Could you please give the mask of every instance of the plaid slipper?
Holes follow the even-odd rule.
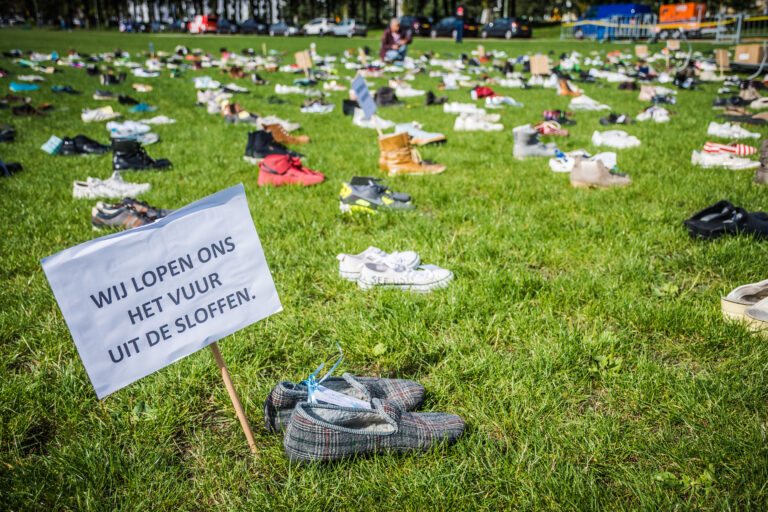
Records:
[[[354,456],[384,452],[404,453],[416,451],[425,451],[438,444],[450,445],[456,442],[465,429],[465,423],[459,416],[443,413],[408,413],[374,398],[371,403],[372,409],[347,408],[333,405],[304,402],[297,404],[286,430],[284,441],[286,456],[293,462],[331,461]]]
[[[369,402],[375,398],[381,399],[384,403],[409,412],[417,408],[423,403],[425,395],[425,388],[416,382],[404,379],[388,379],[372,377],[357,377],[346,373],[339,377],[331,377],[325,380],[322,385],[332,390]],[[267,430],[274,433],[279,433],[287,427],[291,414],[298,403],[307,401],[307,385],[283,381],[277,384],[268,395],[264,405],[264,417]]]

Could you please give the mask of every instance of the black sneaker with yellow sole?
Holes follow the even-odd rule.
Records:
[[[339,198],[340,202],[340,210],[344,213],[351,213],[356,212],[374,214],[379,210],[410,210],[415,208],[410,202],[411,196],[407,194],[394,192],[378,179],[370,177],[354,177],[348,182],[344,182],[341,189]]]

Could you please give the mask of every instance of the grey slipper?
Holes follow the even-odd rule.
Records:
[[[371,410],[348,408],[325,404],[299,403],[294,410],[284,437],[286,456],[293,462],[330,461],[354,456],[384,452],[405,453],[415,451],[425,451],[438,444],[450,445],[456,442],[465,429],[465,423],[459,416],[443,413],[406,413],[377,399],[373,399]]]
[[[372,377],[357,377],[346,373],[339,377],[331,377],[325,380],[322,385],[332,390],[369,402],[376,397],[386,403],[407,412],[416,409],[423,403],[425,396],[425,388],[416,382],[404,379],[388,379]],[[277,384],[268,395],[264,405],[264,417],[267,430],[274,433],[278,433],[285,429],[296,404],[307,401],[307,385],[284,381]]]

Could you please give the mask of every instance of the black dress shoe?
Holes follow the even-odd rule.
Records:
[[[74,137],[75,138],[64,137],[59,154],[65,156],[91,154],[101,154],[110,151],[112,147],[100,143],[81,134]]]

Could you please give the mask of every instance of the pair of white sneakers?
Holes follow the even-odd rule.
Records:
[[[336,256],[339,263],[339,274],[341,278],[358,283],[359,288],[368,289],[375,287],[387,287],[426,293],[438,288],[446,287],[454,277],[452,271],[433,265],[421,265],[419,254],[412,251],[387,253],[377,247],[370,247],[361,253],[355,255],[342,253]]]
[[[740,157],[724,152],[713,153],[705,151],[701,151],[693,150],[691,158],[692,164],[701,166],[705,168],[721,167],[733,170],[739,170],[758,168],[761,162]]]
[[[609,130],[604,132],[594,131],[592,137],[592,143],[596,146],[606,146],[619,149],[623,149],[641,145],[641,141],[637,137],[629,135],[628,133],[622,130]]]

